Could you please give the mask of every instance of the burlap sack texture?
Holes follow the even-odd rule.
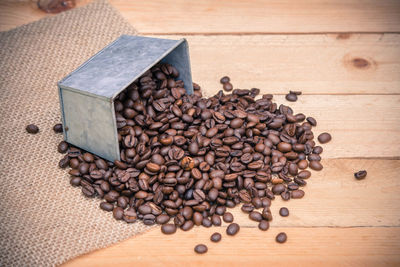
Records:
[[[56,152],[57,145],[62,139],[62,135],[53,133],[52,126],[60,121],[59,103],[56,82],[66,75],[121,34],[135,34],[135,30],[104,0],[100,0],[79,8],[8,31],[0,33],[0,266],[52,266],[60,264],[76,256],[104,247],[142,232],[148,228],[141,223],[128,224],[114,220],[111,214],[99,209],[100,199],[88,199],[83,196],[80,189],[71,187],[67,172],[58,168],[58,161],[62,156]],[[33,123],[39,126],[40,132],[34,136],[25,132],[25,125]]]

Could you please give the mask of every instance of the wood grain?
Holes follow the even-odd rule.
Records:
[[[189,43],[193,80],[198,82],[206,90],[221,88],[219,80],[223,75],[231,76],[233,85],[239,88],[257,87],[271,93],[285,94],[290,90],[300,90],[306,94],[400,94],[400,34],[353,34],[349,35],[337,34],[322,34],[320,35],[245,35],[237,36],[233,35],[223,36],[154,36],[175,39],[186,37]]]
[[[172,2],[168,0],[140,1],[111,0],[110,1],[133,26],[141,33],[206,33],[301,33],[342,32],[400,32],[400,2],[395,0],[376,1],[370,0],[359,1],[355,0],[338,0],[314,1],[300,0],[296,1],[284,0],[258,0],[234,1],[224,0],[216,1],[212,0],[198,1],[176,0]]]
[[[241,228],[239,233],[235,237],[226,236],[224,227],[207,229],[202,227],[188,232],[179,231],[171,236],[162,235],[157,228],[140,235],[117,244],[107,249],[100,250],[75,259],[64,265],[69,267],[78,266],[212,266],[269,266],[274,265],[287,266],[395,266],[400,264],[400,228],[319,228],[306,228],[292,227],[278,228],[274,227],[265,232],[252,228]],[[208,246],[208,253],[198,256],[193,250],[194,246],[202,242]],[[286,232],[289,240],[284,244],[277,244],[274,240],[275,236],[282,231]],[[210,234],[217,231],[222,233],[222,240],[218,243],[213,243],[209,241]]]

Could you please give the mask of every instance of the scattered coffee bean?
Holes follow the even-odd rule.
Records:
[[[63,127],[61,123],[57,123],[59,124],[55,124],[53,127],[53,131],[56,133],[62,133],[63,131]]]
[[[265,231],[269,229],[269,222],[267,220],[263,220],[259,222],[258,227],[260,230]]]
[[[225,76],[220,79],[220,83],[223,84],[230,82],[230,78],[227,76]]]
[[[236,223],[232,223],[227,227],[226,231],[227,235],[231,235],[231,236],[235,235],[239,232],[240,228],[240,226]]]
[[[31,134],[35,134],[39,132],[39,128],[35,125],[34,124],[30,124],[26,126],[26,131]]]
[[[286,233],[283,232],[279,233],[276,237],[276,242],[281,243],[285,243],[287,239],[287,237]]]
[[[279,213],[282,217],[286,217],[289,216],[289,211],[286,207],[282,207],[281,209],[280,207]]]
[[[297,101],[298,98],[296,94],[294,94],[290,93],[285,96],[285,97],[287,101],[293,102]]]
[[[358,180],[364,179],[367,175],[367,171],[366,170],[363,170],[359,171],[355,173],[354,172],[354,177]]]
[[[233,222],[234,218],[232,214],[230,212],[226,212],[223,216],[223,221],[227,223],[229,223]]]
[[[330,134],[325,132],[326,133],[321,133],[318,137],[318,141],[322,144],[328,143],[331,139],[332,138]]]
[[[222,236],[221,234],[216,232],[217,233],[213,233],[210,238],[211,241],[214,242],[219,242],[221,240]]]
[[[163,224],[161,227],[161,229],[162,233],[167,234],[167,235],[172,234],[176,232],[176,225],[174,224],[168,223],[170,224]]]
[[[207,252],[208,250],[207,246],[203,244],[199,244],[195,246],[194,251],[199,254],[203,254]]]

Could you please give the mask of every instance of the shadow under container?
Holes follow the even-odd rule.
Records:
[[[110,161],[120,160],[120,151],[114,106],[114,99],[148,70],[159,62],[168,63],[174,66],[179,72],[178,79],[183,81],[188,94],[192,94],[193,90],[188,45],[186,39],[176,40],[122,35],[88,60],[58,83],[58,88],[63,127],[64,141]]]

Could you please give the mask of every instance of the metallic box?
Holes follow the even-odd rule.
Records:
[[[114,100],[117,95],[158,62],[166,62],[177,68],[180,74],[178,78],[184,81],[186,91],[191,95],[193,91],[188,45],[186,39],[175,40],[123,35],[117,39],[92,57],[58,83],[59,96],[64,133],[64,140],[71,144],[111,161],[120,160],[120,153],[114,107]]]

